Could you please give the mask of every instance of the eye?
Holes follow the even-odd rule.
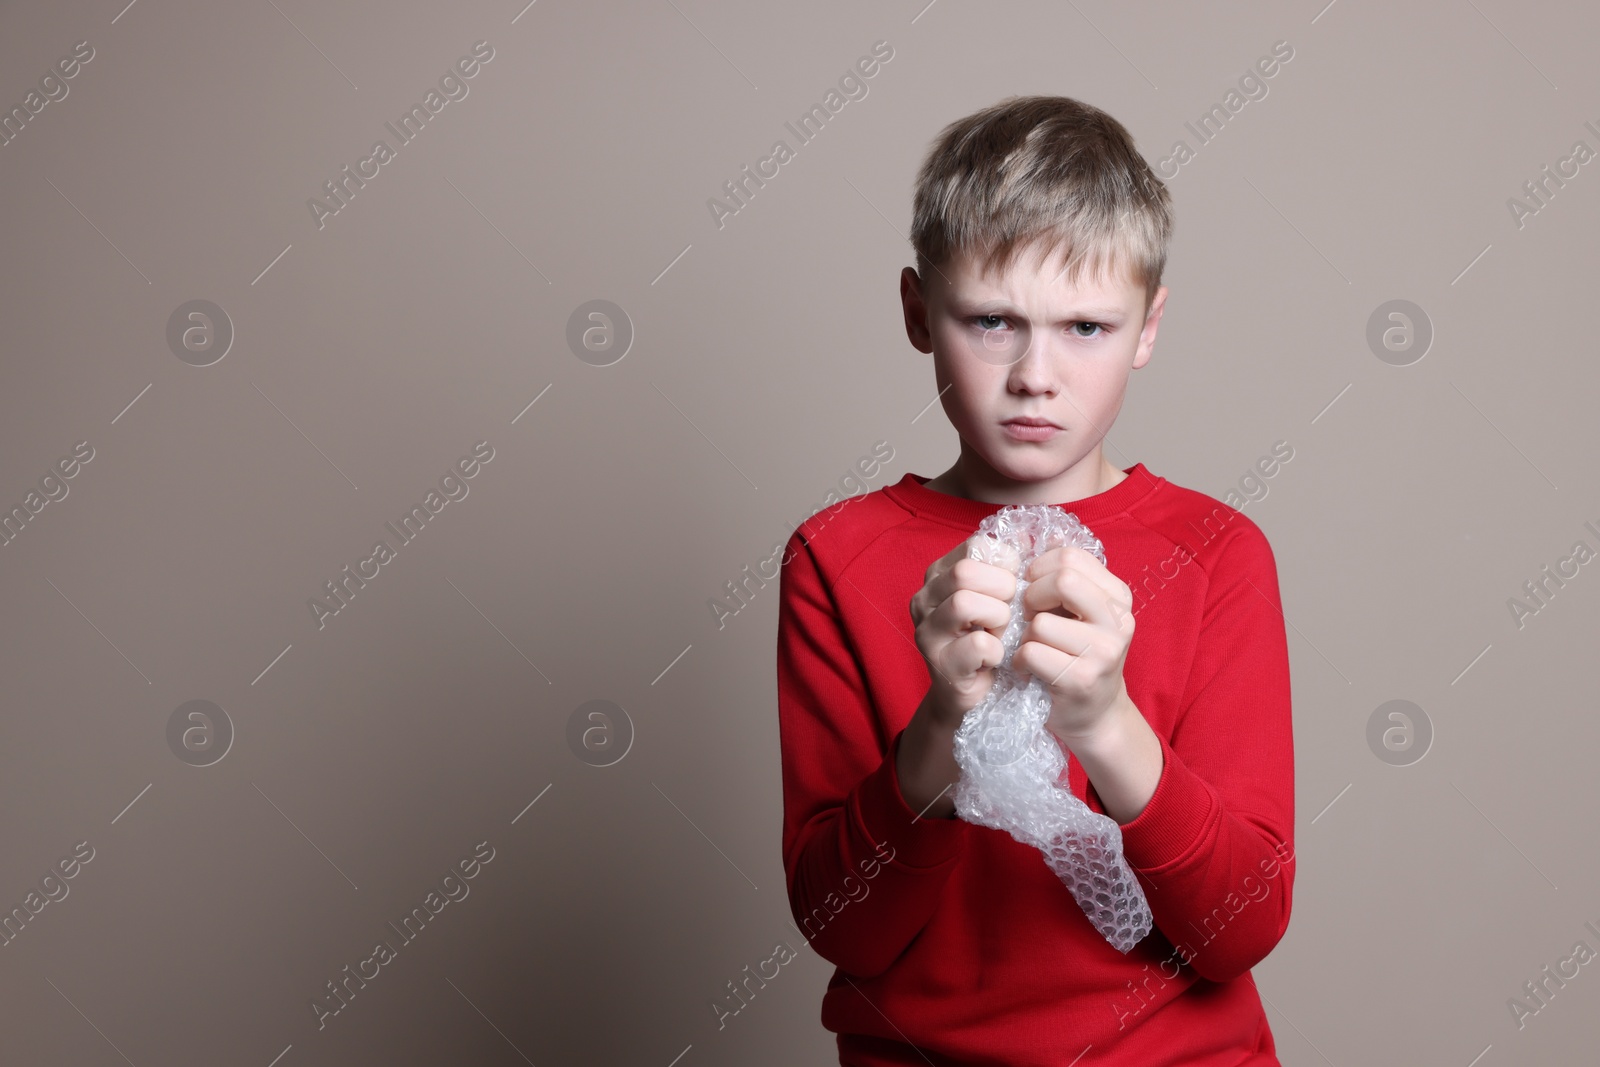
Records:
[[[1072,324],[1074,329],[1078,327],[1091,327],[1103,333],[1105,330],[1104,324],[1092,322],[1080,321]],[[1087,339],[1099,336],[1099,333],[1077,333],[1074,335],[1080,338]]]
[[[1002,316],[993,313],[974,317],[970,321],[986,331],[992,330],[1004,324],[1004,320]],[[984,325],[990,320],[997,320],[992,327]]]

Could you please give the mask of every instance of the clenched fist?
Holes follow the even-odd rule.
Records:
[[[1075,749],[1092,739],[1119,700],[1127,700],[1123,669],[1135,627],[1132,591],[1090,552],[1073,544],[1042,553],[1031,563],[1024,576],[1030,583],[1023,596],[1024,618],[1027,622],[1011,664],[1014,669],[1044,681],[1052,694],[1052,709],[1046,726],[1066,745]]]
[[[1004,654],[1001,638],[1010,619],[1010,602],[1016,592],[1020,559],[1014,550],[1002,545],[998,565],[967,557],[971,537],[928,566],[923,587],[911,598],[910,611],[915,624],[915,641],[929,667],[930,689],[926,702],[939,724],[953,731],[966,712],[981,703],[992,684]]]

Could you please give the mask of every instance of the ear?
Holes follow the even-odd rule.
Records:
[[[1148,363],[1153,353],[1153,348],[1168,291],[1167,286],[1161,286],[1157,290],[1141,332],[1138,345],[1132,365],[1132,369],[1139,369]]]
[[[906,266],[902,271],[900,288],[906,329],[909,341],[916,349],[924,353],[931,353],[933,349],[928,319],[929,310],[921,279],[914,267]]]

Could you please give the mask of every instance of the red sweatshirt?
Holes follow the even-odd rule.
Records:
[[[919,818],[901,794],[894,761],[899,736],[929,688],[928,668],[916,646],[909,604],[928,568],[1001,506],[938,493],[915,474],[809,517],[788,540],[781,570],[777,669],[784,808],[782,848],[792,914],[817,954],[837,965],[820,1010],[845,1065],[1234,1067],[1280,1063],[1250,969],[1276,946],[1289,921],[1293,872],[1293,774],[1290,679],[1274,557],[1261,529],[1235,508],[1157,477],[1137,463],[1122,481],[1097,495],[1059,505],[1077,515],[1103,543],[1108,569],[1134,590],[1136,628],[1123,669],[1128,693],[1160,739],[1164,763],[1155,792],[1141,814],[1121,827],[1125,855],[1147,895],[1155,929],[1125,957],[1098,933],[1040,853],[1002,831],[953,819]],[[1069,786],[1095,812],[1105,811],[1076,758],[1069,759]]]

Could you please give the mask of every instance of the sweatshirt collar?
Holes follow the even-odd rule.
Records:
[[[883,491],[898,504],[914,514],[970,530],[1006,505],[969,499],[933,490],[926,486],[929,477],[907,472],[898,483],[884,487]],[[1115,485],[1099,493],[1074,501],[1060,502],[1056,506],[1073,513],[1086,525],[1092,526],[1124,513],[1163,484],[1165,479],[1151,474],[1141,462],[1123,470],[1126,477]]]

